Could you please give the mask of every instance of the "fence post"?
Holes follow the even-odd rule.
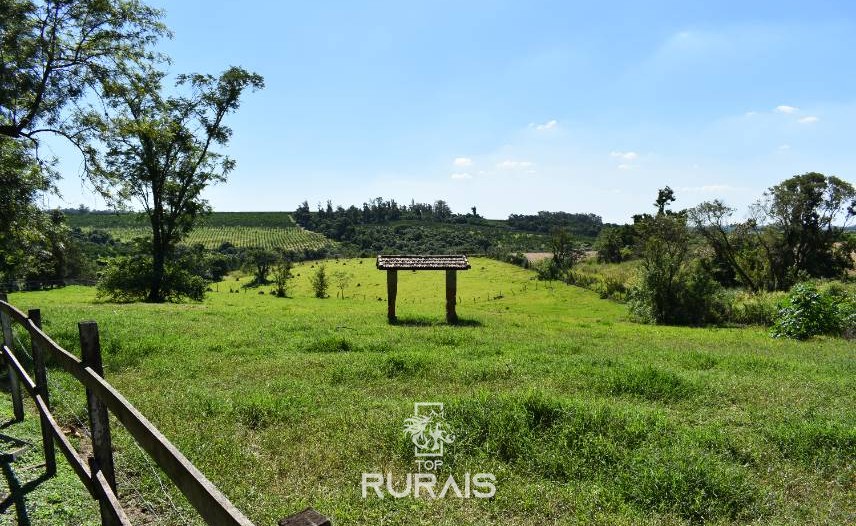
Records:
[[[50,403],[46,369],[43,351],[35,339],[31,337],[31,347],[32,351],[35,381],[36,385],[36,392],[42,399],[46,407],[50,409],[51,405]],[[56,463],[55,446],[52,435],[50,423],[46,415],[40,414],[40,420],[46,469],[47,475],[52,477],[56,472]],[[39,309],[30,309],[28,312],[28,317],[36,327],[41,329],[42,325],[40,311]]]
[[[114,494],[116,494],[116,488],[108,410],[103,401],[99,400],[88,387],[86,391],[87,405],[92,441],[94,464],[98,468],[92,470],[93,478],[98,470],[103,474]],[[93,321],[78,322],[83,365],[103,378],[103,368],[97,323]],[[113,518],[107,503],[100,500],[102,524],[107,525],[113,524]]]
[[[18,377],[11,364],[7,364],[8,379],[15,421],[23,421],[24,417],[23,403],[19,381]],[[4,344],[8,347],[11,352],[14,352],[14,342],[10,316],[7,313],[0,311],[0,324],[2,324],[3,338]],[[8,298],[6,293],[0,293],[0,301],[8,302]]]

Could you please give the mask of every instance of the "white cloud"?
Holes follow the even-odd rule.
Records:
[[[451,175],[451,179],[458,180],[472,179],[472,176],[468,173],[452,173]]]
[[[638,158],[638,154],[632,151],[628,152],[613,151],[610,154],[611,157],[630,161],[634,160]]]
[[[454,159],[453,164],[454,166],[463,167],[471,166],[473,164],[473,160],[471,158],[465,157],[458,157]]]
[[[784,151],[792,149],[790,148],[792,147],[788,144],[783,144],[779,146],[776,148],[780,151]]]
[[[801,124],[810,124],[815,123],[819,121],[819,118],[815,116],[807,116],[805,117],[799,118],[798,121]]]
[[[617,167],[618,169],[623,170],[628,170],[633,168],[633,165],[624,163],[617,165]]]
[[[790,114],[794,113],[799,110],[796,107],[787,105],[780,105],[776,107],[774,111],[781,113]]]
[[[539,131],[551,130],[556,128],[558,124],[557,120],[554,119],[540,124],[534,123],[530,123],[530,127],[534,128]]]
[[[530,168],[535,164],[529,161],[505,160],[497,164],[496,167],[500,169],[507,169]]]

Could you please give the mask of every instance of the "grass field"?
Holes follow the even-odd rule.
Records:
[[[773,340],[761,329],[701,329],[638,325],[627,320],[625,307],[581,288],[535,282],[533,272],[490,260],[473,259],[473,269],[458,274],[460,327],[444,325],[442,273],[399,273],[399,326],[385,323],[385,275],[368,259],[326,263],[329,271],[344,270],[355,275],[343,298],[312,299],[308,284],[313,262],[296,266],[293,297],[282,299],[240,288],[242,281],[221,281],[202,304],[98,304],[93,288],[69,287],[61,290],[11,294],[11,301],[21,308],[41,307],[47,332],[76,353],[76,321],[89,318],[100,322],[107,377],[259,526],[311,505],[341,525],[482,524],[853,524],[856,510],[856,346],[841,339],[822,338],[808,342]],[[403,420],[422,402],[443,402],[456,439],[446,451],[442,473],[491,472],[497,476],[497,495],[490,500],[361,498],[361,472],[413,473],[413,449],[402,431]],[[192,524],[192,514],[176,491],[164,494],[149,464],[123,433],[116,436],[121,495],[141,519],[157,517],[157,523]],[[49,482],[29,494],[33,524],[74,524],[94,510],[79,486]],[[85,417],[82,394],[58,371],[50,377],[58,415],[73,432]],[[29,432],[18,424],[3,430],[9,435]]]

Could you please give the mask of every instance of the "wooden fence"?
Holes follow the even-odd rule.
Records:
[[[149,455],[186,497],[207,524],[229,526],[253,526],[252,522],[235,507],[173,444],[112,386],[104,379],[98,328],[93,320],[78,323],[82,360],[61,347],[42,331],[40,310],[32,308],[26,315],[8,303],[6,294],[0,293],[0,319],[3,335],[2,356],[8,370],[8,377],[15,420],[24,420],[24,410],[21,386],[34,401],[40,418],[46,472],[50,477],[56,473],[56,447],[61,452],[89,492],[99,503],[102,526],[131,525],[117,497],[109,418],[111,412],[144,451]],[[84,461],[64,434],[51,413],[45,359],[49,354],[56,364],[75,378],[85,387],[93,456]],[[12,322],[27,330],[31,338],[34,380],[14,353]],[[279,521],[280,526],[329,526],[330,520],[309,508]]]

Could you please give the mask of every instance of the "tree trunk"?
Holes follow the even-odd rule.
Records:
[[[148,300],[150,302],[163,302],[162,289],[165,271],[165,254],[162,246],[157,243],[153,243],[153,265],[152,280]]]

